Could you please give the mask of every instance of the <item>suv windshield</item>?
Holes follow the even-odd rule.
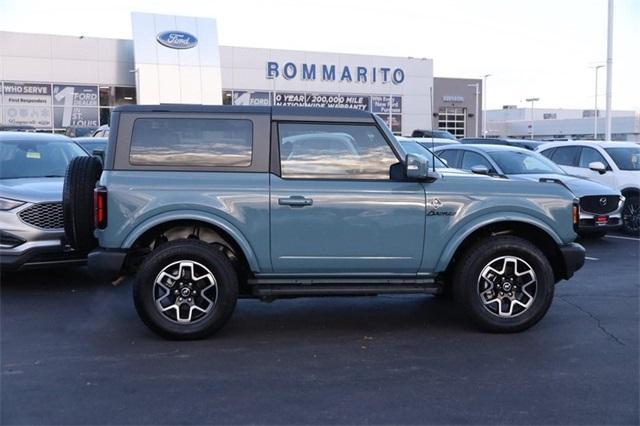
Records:
[[[74,143],[62,141],[1,141],[0,146],[0,179],[34,178],[41,177],[64,177],[70,160],[77,156],[87,155],[84,150]]]
[[[508,151],[497,151],[489,152],[490,155],[506,175],[513,174],[539,174],[544,173],[565,174],[559,167],[542,155],[534,153],[515,151]]]
[[[605,148],[605,151],[609,154],[620,170],[632,170],[636,171],[640,170],[640,147],[622,147],[620,148]]]

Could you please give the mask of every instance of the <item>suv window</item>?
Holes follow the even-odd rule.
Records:
[[[569,146],[567,147],[558,147],[552,155],[551,158],[556,164],[576,167],[576,158],[578,153],[579,147],[575,146]]]
[[[228,119],[169,118],[139,118],[134,122],[129,159],[132,165],[189,166],[211,166],[244,167],[250,166],[252,158],[252,124],[250,120]]]
[[[445,150],[437,152],[438,156],[446,161],[449,167],[457,168],[458,166],[459,158],[462,151],[460,150],[450,149],[452,150]]]
[[[294,123],[281,123],[279,127],[281,172],[283,178],[330,179],[389,179],[391,165],[399,162],[391,148],[378,129],[372,125],[346,125]]]
[[[461,168],[465,170],[470,170],[474,166],[482,165],[487,167],[489,171],[494,171],[494,168],[488,160],[478,153],[468,151],[464,153]]]
[[[579,166],[583,168],[588,168],[590,163],[595,162],[601,162],[604,166],[608,168],[608,163],[605,159],[596,149],[588,147],[583,147],[580,155]]]

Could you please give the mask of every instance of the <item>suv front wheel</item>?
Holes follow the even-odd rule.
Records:
[[[553,298],[555,281],[552,268],[547,258],[538,247],[526,240],[515,236],[496,236],[478,242],[465,252],[455,269],[453,280],[456,299],[460,301],[476,324],[487,331],[496,332],[516,332],[524,330],[536,324],[546,313]]]
[[[238,295],[238,285],[237,276],[231,262],[223,252],[202,241],[189,239],[172,241],[164,244],[149,254],[142,264],[133,287],[135,306],[139,315],[145,324],[156,333],[166,338],[185,340],[202,338],[214,333],[227,322],[234,310]]]

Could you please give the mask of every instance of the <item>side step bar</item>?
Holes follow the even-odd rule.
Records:
[[[390,294],[409,294],[418,293],[435,294],[439,292],[441,288],[433,279],[410,280],[406,279],[392,280],[368,279],[354,279],[296,280],[292,282],[283,282],[279,280],[250,280],[251,290],[254,296],[271,298],[278,297],[333,296],[344,296]]]

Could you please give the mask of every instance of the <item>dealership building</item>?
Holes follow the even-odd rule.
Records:
[[[441,91],[434,83],[432,59],[222,46],[218,44],[217,26],[215,19],[132,13],[133,40],[0,32],[0,80],[2,97],[0,101],[0,126],[31,126],[39,130],[62,132],[70,128],[94,128],[109,123],[110,113],[115,106],[129,103],[150,104],[172,103],[312,106],[352,108],[373,112],[382,117],[396,134],[409,134],[416,129],[445,128],[460,137],[474,135],[477,128],[476,103],[481,101],[470,88],[468,79],[442,79],[444,86]]]
[[[515,138],[532,138],[540,140],[561,140],[565,139],[578,140],[603,140],[605,136],[605,110],[583,109],[519,108],[514,105],[505,105],[502,109],[486,111],[487,131],[489,136],[495,136]],[[640,141],[640,113],[632,110],[613,110],[611,114],[611,139],[615,141]]]

